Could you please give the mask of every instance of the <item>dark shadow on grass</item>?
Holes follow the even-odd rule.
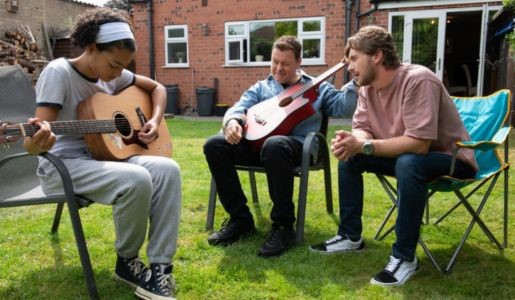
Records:
[[[300,294],[315,298],[321,297],[324,288],[336,285],[341,287],[352,295],[361,295],[365,297],[371,289],[377,297],[377,289],[386,289],[382,287],[370,287],[370,278],[382,269],[391,251],[391,241],[377,241],[365,239],[367,250],[361,253],[351,253],[331,255],[322,255],[310,252],[306,243],[296,246],[280,257],[274,258],[261,258],[256,255],[257,250],[263,241],[264,237],[262,231],[260,236],[256,236],[240,242],[235,245],[224,248],[225,255],[218,266],[219,272],[228,276],[235,273],[246,274],[242,281],[265,283],[270,273],[278,274],[298,289]],[[407,299],[422,298],[494,298],[505,299],[512,298],[515,291],[515,264],[506,258],[492,245],[487,242],[477,245],[465,245],[451,274],[444,274],[437,271],[420,247],[417,250],[420,268],[417,274],[402,287],[393,287]],[[432,252],[439,259],[446,260],[451,256],[455,245]],[[391,295],[390,291],[385,290],[385,295]]]

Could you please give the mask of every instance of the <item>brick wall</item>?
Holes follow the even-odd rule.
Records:
[[[43,51],[48,58],[43,34],[42,23],[46,23],[51,35],[54,28],[60,31],[72,28],[76,20],[76,16],[85,10],[94,6],[86,4],[74,2],[69,0],[26,0],[18,1],[18,9],[15,13],[7,11],[5,1],[0,0],[0,34],[2,38],[6,30],[10,30],[19,25],[28,25],[30,28],[38,44],[39,49]]]
[[[164,84],[178,84],[180,92],[180,107],[183,108],[191,104],[196,107],[195,88],[202,86],[213,87],[214,78],[219,79],[219,89],[218,98],[220,103],[233,104],[249,86],[268,75],[270,67],[224,67],[224,22],[301,17],[326,16],[326,53],[325,60],[328,65],[310,66],[303,67],[305,71],[311,74],[319,74],[335,64],[341,59],[343,55],[345,28],[345,1],[313,0],[308,1],[274,0],[251,1],[245,0],[210,0],[204,8],[201,1],[174,0],[176,1],[154,1],[153,6],[155,65],[155,74],[158,81]],[[189,68],[163,68],[165,63],[164,34],[164,25],[183,25],[188,24],[189,46]],[[136,56],[136,71],[144,75],[149,75],[149,55],[147,23],[147,4],[133,4],[134,10],[134,23],[138,48]],[[343,72],[338,72],[335,83],[340,86],[343,82]],[[203,36],[201,26],[204,22],[209,28],[209,35]]]

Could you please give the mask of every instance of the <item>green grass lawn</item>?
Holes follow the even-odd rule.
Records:
[[[308,246],[331,237],[336,233],[338,218],[336,174],[336,159],[331,159],[335,214],[329,216],[325,210],[322,172],[315,172],[310,175],[304,244],[295,247],[281,257],[270,259],[258,258],[256,253],[270,226],[269,214],[271,207],[264,175],[257,175],[260,204],[250,205],[260,234],[225,248],[208,246],[206,239],[209,233],[204,230],[209,190],[210,176],[202,150],[205,139],[219,130],[220,124],[216,121],[193,121],[176,118],[167,120],[174,145],[174,158],[181,165],[183,180],[183,204],[178,251],[174,259],[174,273],[178,286],[178,298],[183,299],[388,299],[450,298],[455,299],[482,298],[513,299],[515,294],[514,208],[510,206],[509,247],[500,253],[476,225],[451,274],[443,275],[436,270],[419,247],[417,253],[420,263],[420,270],[405,286],[394,288],[383,288],[369,285],[370,278],[384,266],[394,239],[393,234],[382,241],[374,241],[373,236],[390,204],[374,176],[365,174],[364,236],[367,249],[361,253],[326,256],[309,252]],[[55,206],[48,206],[0,209],[0,299],[88,299],[87,292],[68,216],[64,214],[58,236],[49,234]],[[116,256],[114,250],[114,233],[110,206],[94,205],[80,211],[98,287],[102,299],[135,299],[130,288],[114,280],[113,273]],[[423,227],[423,238],[439,259],[449,258],[470,219],[466,211],[462,207],[439,226],[429,225]],[[484,220],[497,236],[501,238],[502,194],[497,188],[482,214]],[[432,200],[430,221],[435,221],[438,216],[454,203],[449,193]],[[218,202],[214,228],[219,228],[226,215]],[[250,191],[247,174],[241,173],[241,180],[250,200]],[[514,172],[510,171],[510,196],[513,201],[515,187]],[[510,160],[515,162],[515,147],[511,146]],[[337,126],[330,126],[330,133],[335,131]],[[473,198],[472,203],[477,204],[479,198]],[[515,132],[510,136],[514,142]],[[147,260],[143,250],[141,256]]]

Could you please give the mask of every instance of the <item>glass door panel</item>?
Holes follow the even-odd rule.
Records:
[[[390,19],[390,30],[394,38],[399,56],[403,63],[410,63],[423,65],[434,71],[441,80],[443,76],[443,59],[445,28],[445,12],[439,11],[414,11],[416,12],[398,13],[392,13]]]

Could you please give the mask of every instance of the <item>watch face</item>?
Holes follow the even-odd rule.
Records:
[[[373,144],[369,141],[365,141],[362,148],[363,149],[363,153],[366,155],[370,155],[372,154],[374,149],[373,148]]]

